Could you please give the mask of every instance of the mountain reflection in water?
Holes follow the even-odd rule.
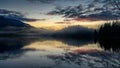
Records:
[[[93,43],[95,42],[91,39],[92,40],[87,40],[69,39],[52,38],[36,37],[14,37],[8,38],[2,37],[4,38],[0,38],[0,68],[120,68],[120,54],[119,52],[120,48],[115,45],[119,45],[119,43],[117,42],[111,42],[111,43],[104,40],[103,41],[101,40],[97,42],[99,43]]]

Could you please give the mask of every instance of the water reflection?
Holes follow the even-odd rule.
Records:
[[[119,51],[119,47],[115,46],[118,45],[120,44],[119,42],[112,41],[114,42],[112,42],[103,40],[98,42],[96,45],[93,40],[87,40],[69,39],[53,38],[49,37],[45,38],[46,37],[15,37],[7,38],[3,37],[5,38],[0,38],[0,68],[9,68],[7,67],[14,68],[27,68],[25,67],[32,68],[81,68],[79,67],[84,68],[119,68],[120,66],[120,61],[119,56],[120,58]],[[111,48],[112,50],[112,51],[110,50]],[[114,51],[116,52],[111,52]],[[100,47],[99,45],[100,43]]]
[[[22,55],[24,52],[28,51],[32,51],[36,50],[31,48],[32,49],[21,49],[25,46],[28,45],[34,41],[36,41],[34,39],[30,40],[29,39],[29,38],[15,37],[7,38],[9,37],[3,37],[5,38],[0,38],[0,60],[4,60],[10,58],[16,58]]]
[[[116,52],[120,52],[120,45],[119,47],[120,43],[120,40],[119,42],[120,39],[100,39],[98,41],[99,45],[100,43],[101,48],[105,49],[104,50]]]
[[[5,38],[0,38],[0,59],[4,59],[12,57],[17,57],[24,53],[24,52],[29,51],[33,51],[37,50],[35,46],[35,48],[24,48],[25,46],[29,46],[31,44],[35,42],[43,42],[49,40],[53,40],[51,41],[49,42],[51,42],[54,40],[59,41],[60,41],[65,44],[67,45],[76,46],[80,46],[84,44],[92,43],[92,41],[86,40],[82,41],[84,40],[77,41],[79,40],[67,39],[60,39],[48,38],[38,37],[40,38],[36,37],[13,37],[9,38],[7,37],[3,37]],[[59,45],[59,43],[55,43],[58,45]],[[47,43],[43,44],[46,45],[46,44]]]
[[[119,59],[120,55],[116,53],[103,52],[105,51],[102,52],[94,50],[88,50],[84,52],[83,50],[82,52],[80,51],[76,53],[77,52],[73,52],[65,53],[65,54],[61,56],[62,55],[57,56],[59,55],[54,56],[56,55],[48,55],[48,58],[53,59],[55,62],[57,66],[59,62],[59,65],[61,65],[65,63],[71,65],[73,65],[73,67],[76,67],[77,64],[80,68],[119,68],[120,66],[120,57]]]

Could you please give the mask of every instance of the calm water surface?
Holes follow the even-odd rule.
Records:
[[[0,38],[0,68],[120,68],[120,54],[118,46],[117,48],[115,48],[102,46],[98,43],[94,43],[94,41],[92,40],[83,40],[67,39],[63,39],[43,38],[27,37],[9,38],[5,37],[7,38]]]

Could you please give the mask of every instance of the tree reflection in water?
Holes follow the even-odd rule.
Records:
[[[120,53],[120,45],[119,47],[120,43],[120,40],[119,42],[120,39],[110,39],[111,38],[107,39],[108,38],[104,39],[99,39],[98,42],[100,45],[100,47],[104,49],[104,50],[116,52]]]
[[[120,57],[119,59],[120,55],[120,46],[119,46],[120,44],[119,39],[99,39],[98,42],[100,46],[100,47],[104,49],[104,51],[101,51],[93,49],[83,50],[85,49],[78,49],[74,51],[66,53],[65,52],[62,56],[48,55],[48,58],[55,60],[56,60],[55,63],[63,64],[67,63],[65,64],[76,64],[80,66],[82,68],[120,68]]]
[[[14,37],[16,38],[1,38],[0,41],[0,60],[4,60],[12,58],[17,58],[21,56],[26,52],[31,51],[36,51],[36,49],[32,48],[26,48],[24,49],[25,46],[29,46],[29,44],[36,42],[36,41],[41,42],[48,40],[55,40],[60,41],[64,44],[68,45],[69,46],[73,46],[77,48],[78,48],[78,49],[73,50],[68,52],[66,50],[64,54],[63,52],[62,55],[48,55],[44,57],[46,57],[53,60],[56,63],[52,66],[48,67],[49,68],[53,68],[58,67],[58,66],[63,64],[66,65],[72,65],[73,67],[77,66],[83,68],[119,68],[120,66],[120,57],[119,59],[120,55],[120,50],[119,46],[117,47],[120,43],[119,41],[112,40],[112,43],[111,40],[101,39],[103,40],[98,40],[98,43],[101,45],[99,46],[105,50],[102,50],[102,51],[95,49],[79,49],[80,46],[81,47],[88,44],[92,44],[95,43],[91,40],[87,40],[69,39],[53,38],[37,38],[39,37],[35,38],[27,37],[29,38],[18,37]],[[46,66],[42,67],[45,68],[45,67]],[[62,67],[65,68],[67,67]],[[40,60],[40,57],[39,58]]]

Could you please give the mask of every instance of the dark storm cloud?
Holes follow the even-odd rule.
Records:
[[[43,19],[40,19],[28,18],[25,16],[26,15],[20,12],[8,10],[4,9],[0,9],[0,16],[5,16],[5,17],[18,20],[30,22],[38,21],[42,20],[43,22]]]
[[[76,7],[71,6],[63,8],[58,8],[48,13],[48,15],[63,15],[64,17],[71,18],[77,18],[77,19],[81,18],[79,19],[84,18],[88,18],[91,19],[89,18],[93,19],[93,18],[97,20],[106,20],[113,19],[115,17],[120,17],[120,12],[118,11],[114,12],[101,7],[97,7],[93,5],[88,5],[88,7],[84,7],[81,5],[77,6],[74,6]]]

